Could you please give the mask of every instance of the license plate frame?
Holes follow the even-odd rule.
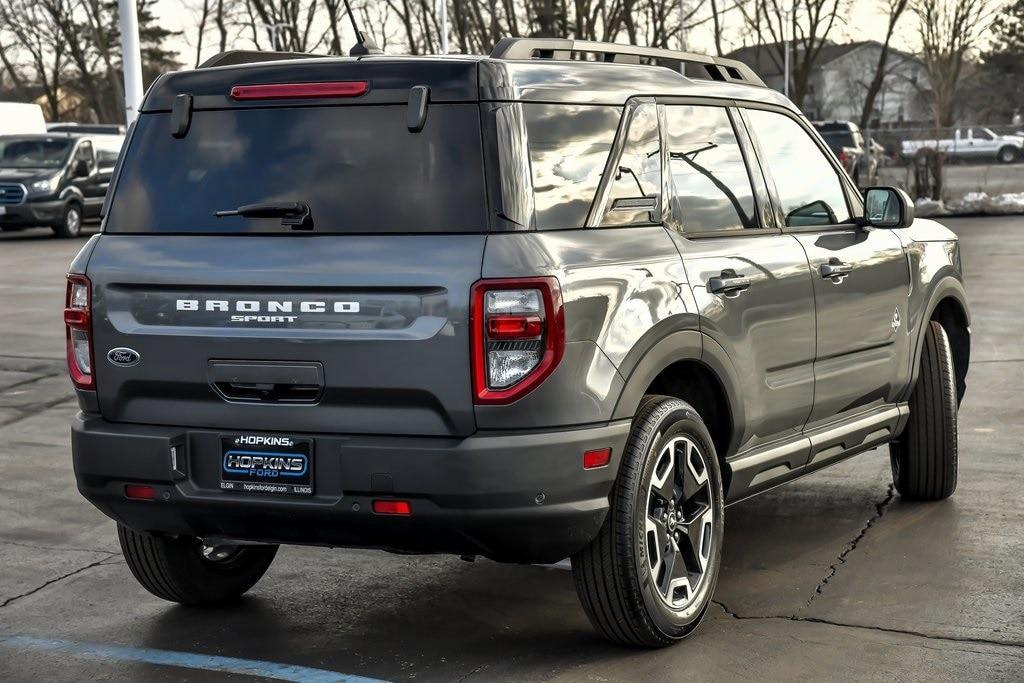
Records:
[[[315,441],[311,437],[258,434],[236,434],[221,434],[220,443],[220,489],[226,491],[262,495],[311,496],[314,492]]]

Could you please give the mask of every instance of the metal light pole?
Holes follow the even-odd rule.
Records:
[[[685,21],[686,17],[686,10],[687,0],[679,0],[679,20],[680,42],[680,50],[685,52],[687,49],[687,45]]]
[[[144,93],[143,85],[138,22],[136,4],[135,0],[118,0],[119,29],[121,38],[125,100],[126,123],[130,124],[135,120]]]
[[[784,56],[784,82],[783,93],[788,99],[790,87],[790,41],[786,29],[790,22],[791,17],[795,14],[795,3],[791,9],[782,9],[783,23],[781,30],[783,42]]]
[[[441,34],[440,38],[441,46],[441,54],[447,55],[449,50],[448,43],[448,25],[447,0],[440,0],[441,28]]]

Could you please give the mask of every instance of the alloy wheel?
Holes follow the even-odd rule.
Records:
[[[658,595],[667,606],[674,610],[690,608],[707,578],[714,530],[714,506],[707,462],[701,449],[689,437],[679,436],[670,440],[659,452],[648,483],[646,500],[647,504],[645,530],[648,567]]]

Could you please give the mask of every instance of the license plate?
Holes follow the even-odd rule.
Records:
[[[221,437],[221,489],[248,493],[298,495],[313,495],[313,471],[314,445],[312,439],[275,435],[242,434]]]
[[[2,216],[6,214],[6,206],[0,205],[0,216]]]

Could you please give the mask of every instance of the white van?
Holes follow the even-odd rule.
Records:
[[[41,107],[37,104],[9,102],[0,102],[0,135],[25,134],[31,134],[46,133],[46,124]]]

